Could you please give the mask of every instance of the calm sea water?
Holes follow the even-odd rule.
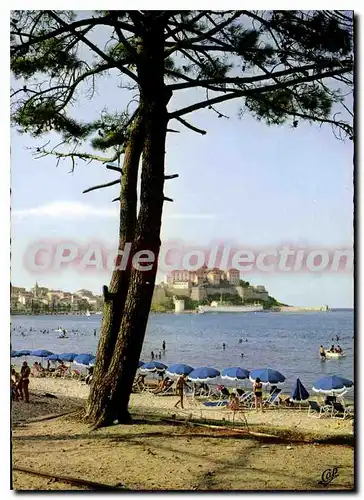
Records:
[[[342,311],[303,313],[259,313],[237,314],[150,314],[141,360],[150,362],[152,349],[156,355],[161,350],[163,339],[166,343],[166,351],[160,360],[167,365],[177,362],[187,363],[194,367],[203,366],[211,366],[220,369],[231,366],[240,366],[247,369],[270,367],[278,370],[286,376],[284,389],[289,391],[297,378],[310,390],[315,380],[329,374],[335,374],[354,379],[354,330],[353,311]],[[12,349],[46,349],[56,353],[67,352],[86,353],[96,353],[101,316],[13,316],[12,321]],[[333,343],[339,343],[347,355],[339,360],[330,359],[323,362],[319,359],[318,348],[321,343],[328,348]],[[60,326],[68,330],[68,339],[58,339],[60,334],[54,331]],[[341,338],[339,342],[331,341],[337,335]],[[223,343],[227,344],[225,350],[221,349]],[[98,336],[93,334],[95,328]],[[49,333],[41,332],[49,329]],[[244,340],[239,345],[239,339]]]

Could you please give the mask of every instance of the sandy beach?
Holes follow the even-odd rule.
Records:
[[[180,491],[213,490],[317,490],[351,490],[354,484],[354,452],[352,442],[352,421],[309,417],[306,411],[277,409],[260,412],[249,410],[244,412],[248,426],[248,430],[241,414],[222,409],[208,409],[199,401],[188,398],[184,410],[174,408],[176,396],[160,396],[149,393],[133,394],[129,405],[135,424],[124,426],[116,425],[93,432],[82,418],[89,387],[83,383],[72,379],[32,378],[30,386],[30,403],[14,402],[12,406],[12,453],[13,465],[12,488],[16,490],[80,490],[89,488],[65,482],[61,479],[39,477],[16,469],[25,468],[59,477],[63,476],[99,482],[105,485],[143,491],[166,490]],[[340,475],[327,486],[320,484],[322,472],[337,467]],[[334,440],[347,439],[345,444],[334,444]]]
[[[300,433],[311,433],[323,436],[340,435],[350,433],[352,429],[352,422],[346,419],[316,418],[308,415],[307,405],[302,405],[301,411],[281,408],[266,409],[263,413],[254,409],[245,410],[244,414],[249,425],[264,427],[280,427]],[[184,409],[175,409],[174,405],[178,399],[175,395],[160,396],[149,392],[138,394],[132,394],[130,400],[130,408],[132,413],[148,415],[157,414],[169,418],[173,415],[177,418],[191,419],[222,420],[243,424],[243,419],[240,412],[235,413],[225,408],[208,408],[204,406],[202,401],[197,398],[186,398]],[[87,399],[89,392],[89,386],[82,382],[75,380],[63,378],[31,378],[30,390],[39,393],[50,393],[60,397],[67,397],[82,404]],[[13,405],[14,415],[17,411],[17,402]]]

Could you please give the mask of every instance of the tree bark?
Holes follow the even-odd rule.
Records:
[[[125,269],[117,269],[113,271],[109,288],[104,287],[104,312],[96,358],[95,368],[88,402],[87,417],[92,419],[92,415],[99,411],[99,401],[97,395],[103,388],[104,382],[114,350],[117,337],[119,331],[127,294],[131,272],[131,263],[129,258]],[[137,186],[138,170],[143,144],[143,122],[139,112],[131,128],[130,137],[125,152],[123,166],[123,172],[121,180],[120,203],[120,219],[118,252],[124,251],[126,243],[132,243],[134,239],[137,216]],[[121,258],[119,255],[116,260],[116,266],[121,265]]]
[[[165,142],[168,122],[167,104],[171,96],[166,90],[164,82],[164,28],[159,19],[144,32],[140,51],[142,60],[138,68],[140,82],[142,115],[144,126],[144,136],[141,185],[140,208],[132,251],[134,256],[136,252],[148,250],[154,254],[154,260],[149,271],[133,267],[120,329],[108,371],[99,387],[93,391],[93,410],[90,415],[95,428],[110,425],[115,419],[120,423],[129,423],[131,419],[128,410],[128,405],[143,343],[154,289],[160,245],[160,233],[163,204]]]

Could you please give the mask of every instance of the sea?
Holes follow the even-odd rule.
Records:
[[[339,375],[354,380],[354,310],[333,310],[328,312],[303,312],[299,313],[279,312],[186,314],[150,314],[141,359],[146,362],[150,361],[152,350],[156,358],[168,366],[174,363],[185,363],[194,367],[209,366],[219,369],[238,366],[249,370],[268,367],[279,371],[287,378],[282,390],[289,392],[298,377],[310,392],[315,381],[326,375]],[[102,315],[82,316],[62,316],[46,315],[44,316],[13,316],[11,320],[11,346],[13,350],[28,349],[46,349],[54,353],[71,352],[96,354]],[[346,355],[343,359],[328,359],[322,362],[317,351],[321,343],[326,348],[339,343]],[[55,331],[60,327],[66,329],[68,338],[64,339],[59,338],[60,333]],[[166,351],[162,351],[163,340],[166,344]],[[247,381],[241,385],[250,386],[251,382]],[[28,362],[33,362],[32,358],[28,356]],[[352,397],[352,389],[347,395]],[[19,358],[12,361],[19,363]]]

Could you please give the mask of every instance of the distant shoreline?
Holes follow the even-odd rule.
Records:
[[[283,314],[296,313],[310,313],[314,312],[318,313],[343,312],[354,312],[354,308],[333,308],[328,310],[328,311],[317,308],[297,308],[293,306],[291,308],[287,308],[283,310],[264,310],[259,312],[270,313],[279,313]],[[89,316],[85,314],[81,313],[17,313],[11,312],[9,316],[29,316],[33,317],[42,316],[71,316],[93,317],[102,317],[103,313],[99,314],[97,313],[93,313]],[[178,314],[176,315],[185,314],[198,314],[198,310],[185,310],[178,313],[174,311],[150,311],[150,314]],[[243,314],[250,314],[248,313],[227,313],[209,313],[212,314],[232,314],[236,315]]]

